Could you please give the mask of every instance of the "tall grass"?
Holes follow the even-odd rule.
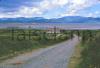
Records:
[[[90,38],[87,34],[83,45],[83,42],[82,44],[83,48],[84,48],[81,54],[81,58],[82,60],[78,66],[75,68],[100,68],[100,31],[93,31],[91,32],[96,33],[91,37]],[[86,31],[86,33],[90,33],[88,32]]]

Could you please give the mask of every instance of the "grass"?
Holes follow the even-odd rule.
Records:
[[[0,30],[0,61],[3,61],[4,60],[12,57],[25,52],[33,50],[40,48],[44,48],[52,45],[63,41],[68,39],[69,37],[66,38],[67,35],[68,37],[67,33],[65,37],[65,33],[64,35],[59,37],[59,35],[56,40],[52,38],[51,39],[47,39],[44,37],[43,36],[40,40],[40,36],[42,36],[42,33],[36,34],[33,36],[31,36],[31,40],[29,40],[29,38],[26,34],[26,39],[22,40],[20,40],[16,39],[17,37],[19,33],[20,35],[20,31],[17,31],[17,33],[15,33],[14,38],[15,38],[14,40],[10,39],[13,38],[11,36],[11,32],[10,34],[9,30],[5,29],[4,30]],[[29,33],[27,32],[29,31],[25,30],[26,33]],[[52,37],[52,35],[49,35],[49,37]],[[37,32],[43,32],[41,31],[37,30],[39,31]]]
[[[89,37],[89,35],[88,31],[85,31],[85,36],[83,36],[84,38],[81,43],[82,44],[77,45],[75,51],[75,52],[71,58],[69,63],[69,67],[67,68],[100,68],[100,31],[91,31],[92,33]]]
[[[77,68],[77,65],[80,63],[81,59],[81,53],[83,49],[83,46],[82,48],[81,43],[79,44],[75,47],[75,49],[74,53],[70,59],[68,66],[68,68]]]

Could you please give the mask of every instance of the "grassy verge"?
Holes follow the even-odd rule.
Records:
[[[86,31],[82,34],[82,41],[80,45],[76,46],[76,48],[75,52],[71,58],[69,65],[69,67],[67,68],[100,68],[100,31],[91,31],[90,32],[92,32],[92,34],[87,32],[89,32],[89,31]]]
[[[83,49],[83,46],[82,48],[81,43],[79,44],[75,47],[75,49],[74,53],[70,59],[68,66],[68,68],[77,68],[77,65],[80,63],[81,59],[81,53]]]

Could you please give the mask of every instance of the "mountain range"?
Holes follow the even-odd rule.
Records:
[[[46,19],[42,17],[26,18],[22,17],[16,18],[0,18],[0,23],[100,23],[100,18],[87,17],[75,16],[68,16],[60,18]]]

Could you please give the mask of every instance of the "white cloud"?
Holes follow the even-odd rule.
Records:
[[[92,6],[100,2],[97,0],[91,0],[93,1],[85,0],[72,0],[72,2],[71,0],[68,8],[66,12],[67,13],[65,13],[60,16],[70,16],[77,15],[77,11],[78,13],[79,11]]]
[[[53,8],[62,6],[68,3],[68,0],[43,0],[43,1],[39,3],[37,7],[32,6],[34,7],[30,6],[32,7],[25,6],[21,6],[18,11],[9,13],[8,12],[6,13],[0,13],[0,18],[5,17],[7,18],[12,17],[21,17],[19,16],[24,17],[31,17],[38,16],[42,16],[42,14],[46,11],[54,9]]]
[[[33,7],[28,7],[25,6],[21,7],[18,11],[14,12],[2,13],[0,13],[0,18],[4,18],[2,17],[7,18],[11,18],[16,17],[14,18],[19,17],[34,17],[36,15],[41,15],[42,13],[39,8]]]
[[[66,7],[65,13],[62,13],[58,15],[65,16],[70,16],[77,15],[77,12],[84,9],[92,6],[98,3],[100,1],[96,0],[90,0],[92,1],[88,0],[45,0],[41,1],[41,2],[37,4],[37,7],[31,6],[32,7],[25,6],[21,6],[18,11],[14,12],[0,13],[0,18],[5,17],[29,17],[40,16],[44,16],[46,10],[47,11],[52,10],[53,12],[53,9],[58,7],[60,9],[62,7]],[[93,16],[90,12],[90,15],[88,16]],[[97,11],[96,13],[98,13]]]
[[[72,0],[72,3],[75,4],[80,5],[85,3],[87,1],[85,0]]]
[[[61,7],[67,4],[68,4],[68,0],[45,0],[41,2],[39,6],[40,9],[43,10],[48,10],[52,9],[56,7]]]
[[[20,14],[8,13],[0,13],[0,18],[12,18],[21,17],[21,15]]]
[[[50,6],[50,2],[46,0],[43,1],[39,4],[39,8],[42,9],[48,9],[52,6]]]
[[[68,4],[69,0],[54,0],[51,2],[57,6],[63,6],[67,4]]]
[[[100,15],[100,12],[99,11],[95,11],[95,12],[87,14],[86,16],[89,17],[98,17],[96,16]]]
[[[22,7],[22,9],[21,7],[17,13],[18,14],[22,15],[24,17],[33,17],[35,15],[41,15],[42,13],[40,9],[36,7]]]

